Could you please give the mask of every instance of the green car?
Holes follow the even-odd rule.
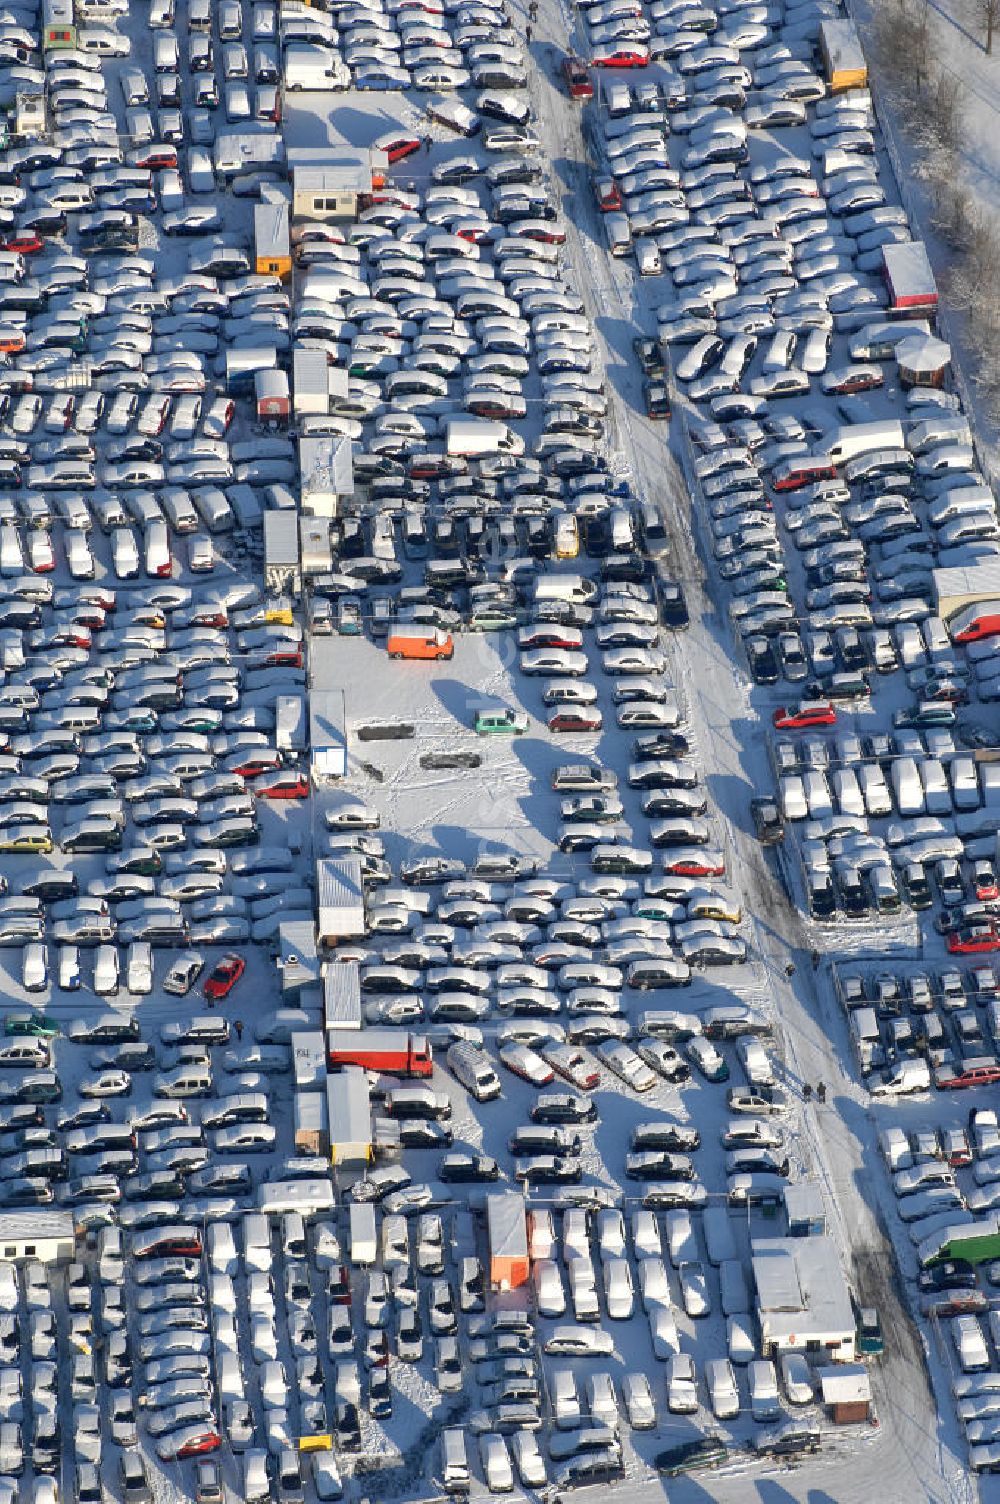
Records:
[[[884,1338],[877,1309],[873,1307],[857,1308],[856,1338],[857,1352],[864,1357],[878,1357],[884,1353]]]
[[[660,1452],[653,1458],[653,1467],[660,1474],[666,1476],[677,1476],[703,1468],[715,1468],[728,1461],[728,1450],[721,1436],[709,1435],[673,1447]]]
[[[57,1021],[47,1015],[26,1012],[8,1013],[4,1021],[4,1032],[6,1036],[35,1037],[45,1039],[52,1038],[60,1034],[61,1030]]]
[[[475,712],[474,729],[479,734],[505,734],[520,735],[527,732],[529,723],[526,714],[507,708],[500,709],[483,709]]]

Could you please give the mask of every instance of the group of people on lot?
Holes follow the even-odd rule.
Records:
[[[826,1102],[827,1089],[824,1082],[819,1082],[815,1089],[815,1095],[818,1102],[822,1104]],[[804,1083],[802,1089],[802,1093],[804,1101],[809,1101],[813,1094],[813,1086],[809,1083]]]

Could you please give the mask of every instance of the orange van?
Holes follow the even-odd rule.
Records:
[[[438,629],[416,625],[398,627],[389,634],[387,641],[388,655],[393,658],[441,660],[453,658],[454,646],[451,634]]]

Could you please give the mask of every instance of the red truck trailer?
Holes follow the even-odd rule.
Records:
[[[332,1069],[346,1065],[355,1065],[382,1073],[410,1077],[430,1077],[433,1070],[432,1048],[426,1037],[391,1028],[332,1028],[327,1031],[326,1042],[328,1067]]]

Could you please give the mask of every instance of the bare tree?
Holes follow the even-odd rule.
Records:
[[[985,51],[987,55],[992,55],[994,30],[1000,18],[1000,0],[976,0],[976,7],[980,21],[985,31]]]

